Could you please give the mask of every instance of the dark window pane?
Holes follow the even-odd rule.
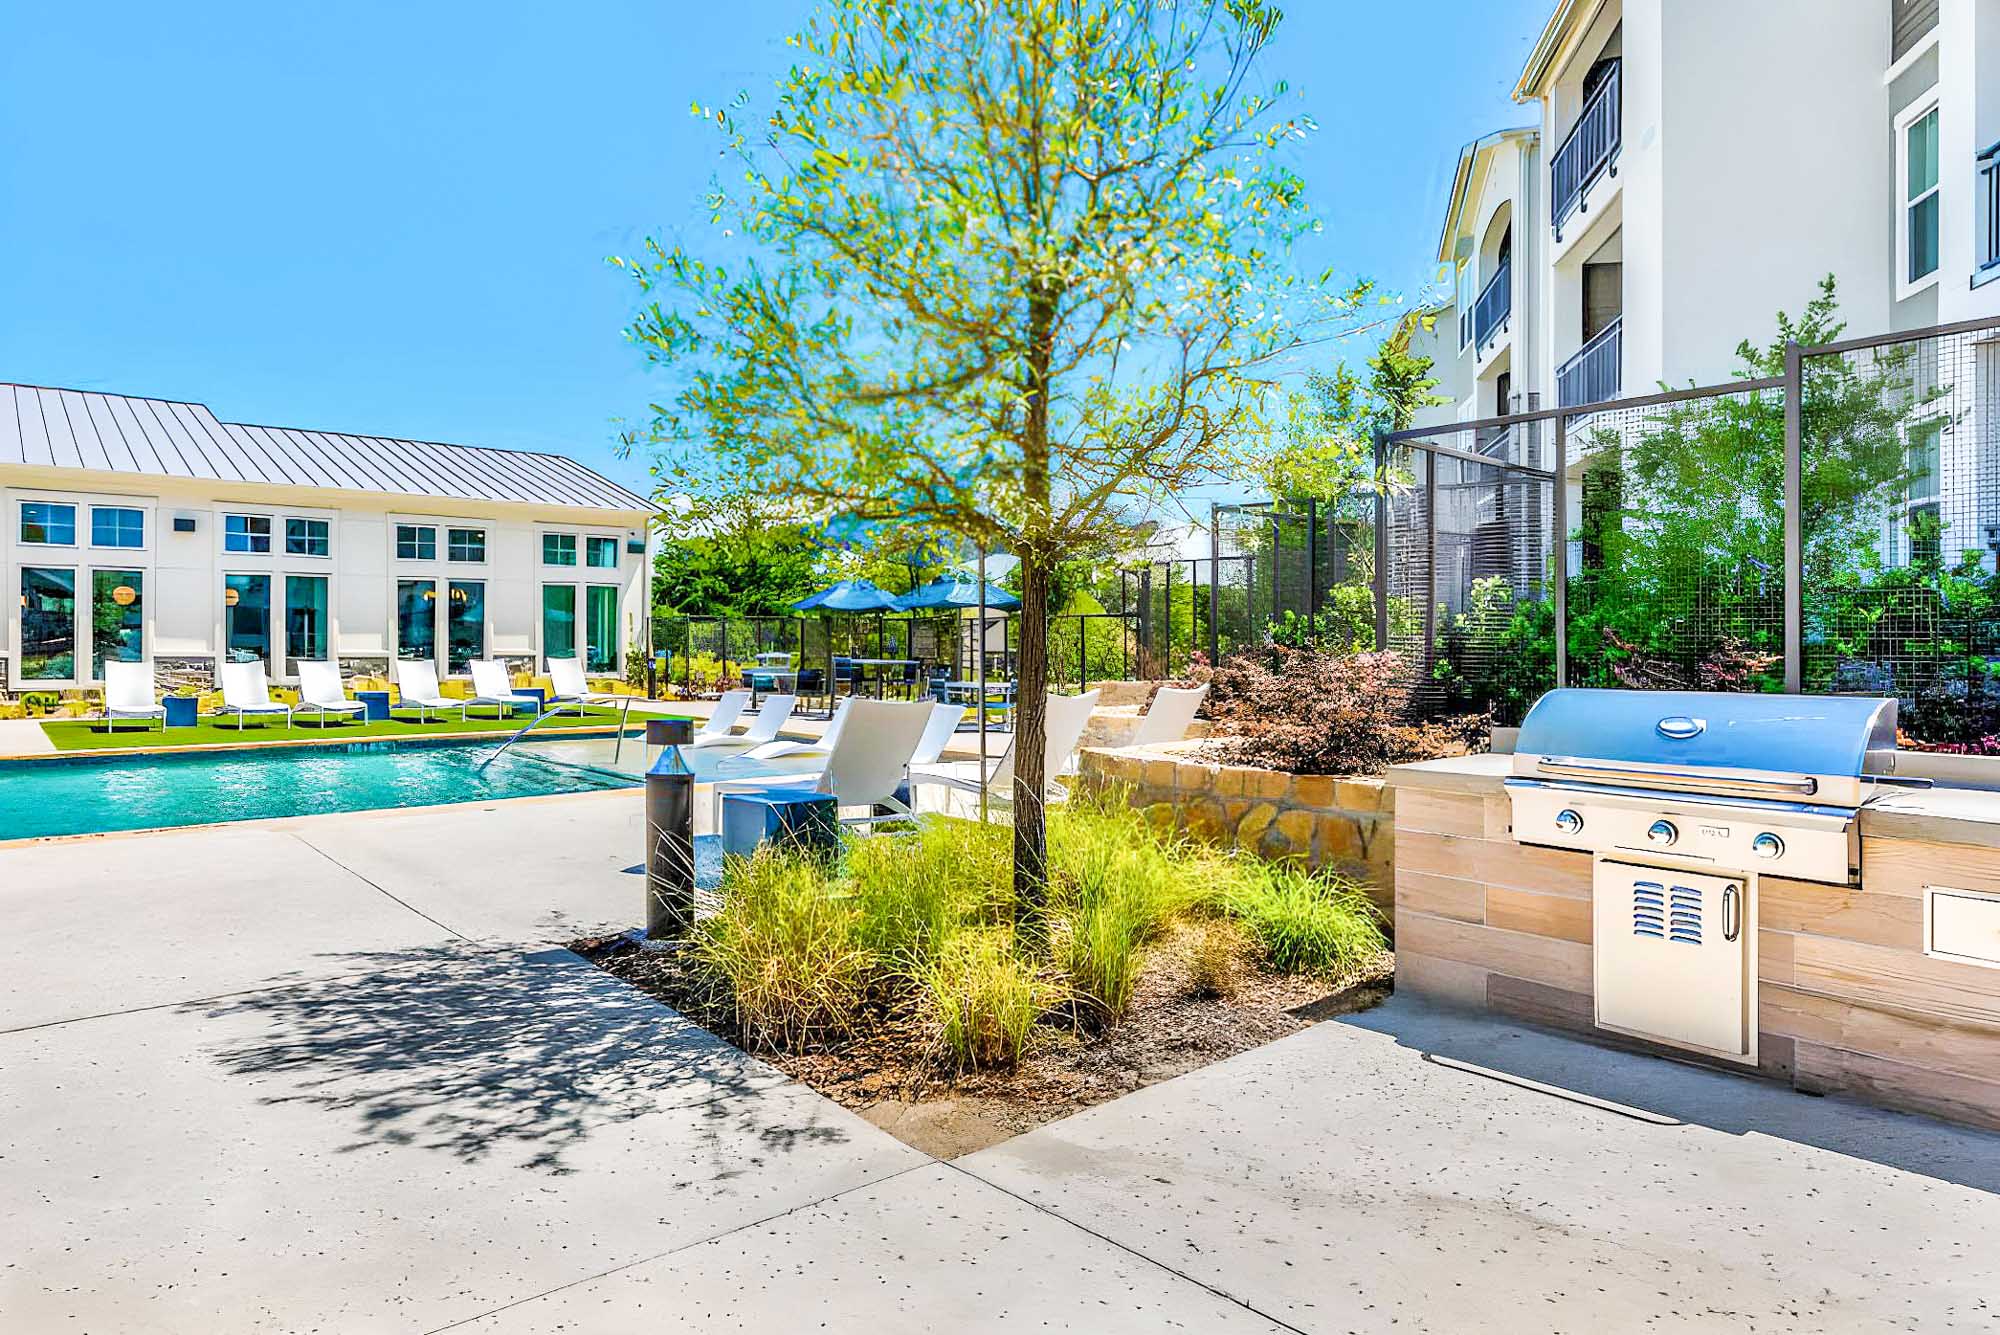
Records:
[[[270,577],[263,575],[226,575],[225,580],[225,659],[230,663],[268,662],[270,655]]]
[[[144,546],[144,512],[138,509],[123,507],[92,507],[92,544],[100,547],[137,548]]]
[[[543,652],[545,658],[575,657],[576,649],[576,589],[570,585],[545,585],[543,603]]]
[[[143,573],[139,571],[117,571],[97,570],[92,573],[92,678],[102,680],[104,661],[143,662]]]
[[[468,672],[470,660],[485,657],[484,622],[484,584],[480,582],[465,582],[455,581],[449,584],[448,631],[448,670],[452,672]]]
[[[397,654],[400,659],[431,661],[436,657],[435,583],[429,580],[399,580],[397,587]]]
[[[24,502],[21,506],[20,542],[24,543],[50,545],[75,545],[75,506],[67,504],[40,502]]]
[[[587,591],[587,645],[586,670],[592,672],[612,672],[616,670],[618,654],[618,613],[619,589],[613,586],[590,586]]]
[[[289,659],[323,660],[327,658],[328,580],[322,576],[287,576],[285,602],[286,654]]]
[[[75,661],[75,575],[74,571],[27,568],[22,570],[21,655],[19,674],[23,680],[67,680],[73,678]]]

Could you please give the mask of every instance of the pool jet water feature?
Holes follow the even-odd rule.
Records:
[[[527,724],[515,732],[476,767],[475,773],[483,774],[487,768],[511,747],[544,721],[563,712],[564,706],[574,701],[561,701],[549,705]],[[620,709],[620,721],[614,743],[614,753],[611,764],[615,767],[622,752],[622,744],[629,717],[630,699],[629,695]]]

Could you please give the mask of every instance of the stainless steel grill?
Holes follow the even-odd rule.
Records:
[[[1858,811],[1893,779],[1896,757],[1896,701],[1870,698],[1560,689],[1543,696],[1523,721],[1508,784],[1516,840],[1592,854],[1593,996],[1597,1026],[1741,1063],[1757,1061],[1757,888],[1764,876],[1844,884],[1860,876]]]
[[[1853,697],[1562,689],[1544,695],[1523,721],[1509,784],[1517,840],[1600,853],[1666,854],[1695,863],[1845,883],[1858,872],[1857,812],[1895,771],[1896,700]]]

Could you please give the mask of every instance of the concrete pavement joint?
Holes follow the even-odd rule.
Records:
[[[1104,1243],[1109,1246],[1205,1291],[1216,1297],[1295,1335],[1311,1335],[1306,1330],[1260,1308],[1244,1299],[1131,1246],[1003,1185],[986,1178],[954,1161],[940,1161],[946,1167],[977,1183],[997,1191],[1041,1213]]]
[[[426,1331],[423,1335],[440,1335],[520,1306],[557,1294],[724,1239],[737,1233],[755,1229],[857,1192],[874,1189],[912,1173],[930,1168],[941,1162],[927,1157],[922,1161],[888,1174],[809,1201],[725,1228],[713,1234],[693,1239],[655,1254],[638,1258],[508,1302]]]
[[[301,843],[344,872],[354,877],[399,905],[450,934],[470,944],[479,944],[477,939],[466,935],[417,908],[376,882],[343,863],[337,858],[295,831],[284,831],[287,835]]]

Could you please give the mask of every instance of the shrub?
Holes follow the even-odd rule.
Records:
[[[1178,839],[1152,832],[1139,814],[1116,791],[1078,796],[1051,816],[1051,946],[1057,966],[1076,997],[1093,1002],[1105,1019],[1122,1017],[1135,990],[1143,950],[1174,919],[1211,903],[1214,884],[1200,872],[1207,860]]]
[[[861,838],[848,843],[844,858],[844,880],[857,910],[859,940],[879,956],[911,970],[929,960],[951,937],[968,926],[1002,922],[1011,919],[1011,832],[1006,826],[942,820],[923,820],[913,833]]]
[[[873,979],[877,960],[859,939],[859,915],[851,900],[837,892],[824,863],[766,847],[750,859],[732,861],[725,871],[721,910],[701,924],[694,943],[699,959],[727,980],[741,1031],[749,1047],[794,1050],[850,1034]]]
[[[1286,972],[1338,977],[1379,954],[1386,947],[1378,912],[1355,882],[1324,872],[1310,873],[1288,865],[1240,861],[1223,895],[1228,912],[1243,922],[1260,944],[1273,966]]]
[[[1404,719],[1407,686],[1399,659],[1388,653],[1353,654],[1273,644],[1233,655],[1210,674],[1209,713],[1229,732],[1208,748],[1220,761],[1315,774],[1373,774],[1393,763],[1463,753],[1483,724],[1476,717],[1416,725]]]
[[[1010,934],[1002,928],[960,933],[950,938],[913,973],[939,1034],[940,1042],[958,1069],[1007,1069],[1017,1064],[1042,1013],[1060,998],[1060,989],[1013,949]]]

